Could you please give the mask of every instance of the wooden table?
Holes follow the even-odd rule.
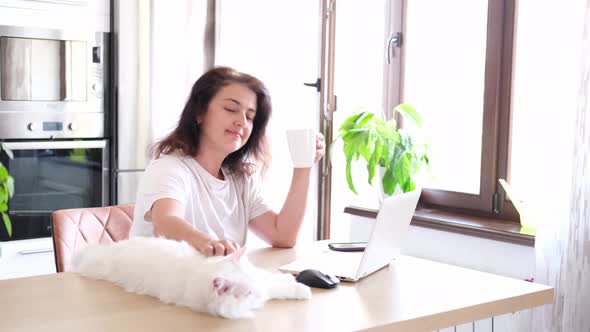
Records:
[[[356,283],[344,283],[334,290],[314,289],[312,299],[308,301],[270,301],[256,313],[255,319],[229,320],[196,313],[186,308],[163,304],[154,298],[127,293],[116,285],[107,282],[88,279],[72,273],[65,273],[0,281],[0,331],[226,331],[345,331],[356,330],[385,331],[430,331],[554,302],[553,288],[546,286],[406,256],[401,256],[391,265]],[[309,246],[296,249],[256,249],[249,252],[249,258],[255,265],[272,270],[291,261],[308,250]],[[314,246],[326,246],[325,242],[316,242]]]

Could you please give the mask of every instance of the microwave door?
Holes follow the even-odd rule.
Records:
[[[66,101],[84,101],[88,98],[86,92],[87,86],[87,54],[86,43],[81,41],[74,41],[52,40],[25,38],[1,37],[0,42],[1,75],[2,73],[1,92],[2,100],[11,101],[45,101],[49,102]]]

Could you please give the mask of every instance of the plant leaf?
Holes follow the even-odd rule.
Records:
[[[361,112],[361,113],[354,114],[345,119],[344,121],[339,128],[339,131],[346,131],[352,128],[354,128],[357,121],[360,118],[365,114],[365,112]]]
[[[413,191],[416,187],[414,182],[410,177],[408,180],[402,187],[403,192],[408,192]]]
[[[7,231],[9,237],[12,237],[12,225],[10,220],[8,214],[1,212],[5,227]]]
[[[371,184],[376,175],[378,166],[382,166],[386,169],[382,179],[383,191],[388,194],[392,194],[398,187],[405,192],[415,189],[415,185],[411,176],[421,168],[424,164],[428,165],[427,146],[402,129],[398,129],[394,119],[387,121],[383,118],[370,112],[363,111],[352,115],[345,119],[339,129],[339,136],[343,142],[343,147],[346,158],[346,175],[347,183],[351,191],[358,195],[353,183],[352,163],[360,158],[365,159],[368,176],[368,183]],[[410,104],[399,104],[394,110],[420,127],[422,126],[422,120],[418,112]]]
[[[369,130],[369,128],[352,128],[346,131],[342,131],[341,130],[340,135],[345,142],[353,140],[359,135]]]
[[[383,190],[386,194],[391,195],[394,191],[397,183],[393,173],[392,173],[390,169],[388,169],[385,173],[382,179]]]
[[[3,149],[4,150],[6,154],[7,154],[10,159],[14,159],[14,158],[13,154],[11,150],[5,148],[4,144],[1,141],[0,143],[0,153]]]
[[[7,189],[9,197],[13,197],[14,193],[14,179],[13,177],[9,175],[6,180]]]
[[[393,142],[397,142],[398,140],[398,136],[396,132],[395,124],[395,120],[392,120],[388,122],[386,122],[382,119],[377,119],[373,122],[375,122],[375,129],[379,135],[385,138],[392,140]]]
[[[374,135],[372,130],[370,130],[363,134],[363,142],[361,143],[359,147],[360,153],[367,163],[370,161],[374,145],[375,135]]]
[[[371,184],[376,172],[376,168],[381,158],[381,155],[383,151],[383,144],[381,139],[376,139],[374,149],[368,164],[367,166],[368,176],[368,183]]]
[[[398,159],[400,161],[395,164],[393,169],[394,175],[396,179],[400,184],[400,186],[404,192],[406,192],[405,188],[408,187],[407,182],[411,180],[411,167],[410,154],[406,153]]]
[[[373,118],[375,114],[373,113],[366,113],[365,116],[360,119],[360,121],[358,121],[357,127],[365,127],[370,120],[373,119]]]
[[[349,160],[347,160],[346,167],[346,177],[349,188],[353,193],[357,194],[352,180],[351,169],[351,161]]]
[[[405,153],[405,149],[403,145],[399,144],[398,144],[393,147],[392,151],[390,151],[390,156],[388,156],[390,159],[389,164],[390,162],[391,167],[396,167],[400,160],[401,156]]]
[[[8,194],[8,190],[7,185],[5,182],[4,184],[0,185],[0,203],[5,202],[7,202],[9,197]]]
[[[348,185],[351,191],[357,194],[352,179],[351,170],[351,166],[352,160],[356,154],[354,149],[354,145],[347,143],[345,143],[343,147],[344,152],[346,159],[346,177]]]
[[[0,165],[0,183],[4,183],[9,175],[7,169],[2,165]]]
[[[404,119],[411,119],[418,127],[422,127],[422,119],[420,115],[413,106],[403,103],[395,107],[393,110],[398,112],[404,116]]]

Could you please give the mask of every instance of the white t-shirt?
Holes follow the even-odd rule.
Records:
[[[130,236],[154,236],[153,225],[148,213],[155,201],[164,198],[174,199],[181,203],[185,208],[184,218],[197,229],[207,234],[214,240],[225,239],[234,241],[243,246],[246,240],[248,222],[254,218],[270,210],[269,206],[264,202],[258,181],[254,176],[242,175],[236,175],[222,168],[225,180],[218,179],[210,174],[193,158],[176,154],[171,154],[152,161],[148,166],[138,186],[137,199],[134,211],[134,221],[131,228]]]

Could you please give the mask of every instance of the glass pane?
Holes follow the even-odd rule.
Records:
[[[31,39],[0,37],[0,56],[1,96],[2,100],[32,100],[31,77],[31,67],[30,63],[32,43]]]
[[[14,150],[14,159],[8,159],[8,168],[15,181],[15,192],[10,201],[10,213],[31,212],[47,213],[60,209],[98,206],[102,204],[101,184],[102,180],[102,149],[68,149],[62,150],[49,149],[45,150]]]
[[[70,60],[69,63],[70,72],[65,79],[69,85],[67,88],[69,95],[65,95],[69,100],[80,101],[86,101],[87,83],[86,84],[87,65],[87,47],[85,42],[75,41],[69,41],[65,44],[70,46],[69,55]]]
[[[364,110],[380,114],[383,110],[384,58],[386,29],[385,22],[386,18],[385,7],[386,0],[378,1],[348,1],[338,2],[335,35],[336,33],[335,67],[334,76],[335,82],[334,87],[337,98],[337,109],[333,118],[334,137],[338,136],[338,129],[346,117],[354,113]],[[349,205],[378,208],[378,199],[375,191],[372,186],[368,185],[366,168],[362,162],[353,164],[354,184],[359,195],[354,194],[348,187],[345,174],[345,159],[342,142],[340,139],[333,145],[332,160],[331,238],[348,240],[349,225],[344,222],[350,218],[343,213],[344,208]]]
[[[272,99],[273,115],[267,131],[271,145],[272,162],[265,176],[263,185],[266,198],[275,211],[280,211],[290,187],[292,166],[288,150],[285,131],[289,128],[300,127],[318,128],[319,121],[317,91],[313,88],[304,86],[303,82],[315,82],[318,76],[319,42],[319,5],[317,1],[289,2],[266,0],[241,1],[237,0],[224,0],[220,5],[219,35],[215,57],[215,65],[226,65],[255,76],[262,80],[269,90]],[[317,221],[317,176],[312,176],[304,225],[299,236],[300,241],[314,241]],[[260,243],[252,233],[248,241],[249,246]]]
[[[414,105],[423,117],[424,128],[431,142],[430,159],[433,178],[430,184],[424,187],[467,193],[479,194],[481,159],[482,125],[488,4],[487,0],[451,0],[447,1],[407,1],[407,31],[405,41],[405,61],[404,102]]]
[[[68,93],[67,88],[69,75],[70,46],[69,42],[50,40],[31,40],[31,48],[30,69],[31,74],[29,78],[31,86],[32,95],[30,100],[39,100],[54,101],[65,100]]]
[[[11,240],[51,236],[51,228],[50,215],[54,210],[73,208],[102,206],[102,184],[103,178],[102,149],[40,149],[36,150],[12,150],[14,159],[2,158],[2,163],[7,166],[9,173],[14,177],[15,189],[14,195],[9,202],[9,214],[13,227],[13,236]],[[4,227],[0,227],[0,240],[8,239]]]
[[[581,50],[584,46],[582,34],[585,11],[579,2],[565,2],[557,7],[553,4],[531,0],[519,0],[518,6],[517,30],[513,71],[511,138],[509,181],[513,193],[530,207],[549,206],[539,218],[530,218],[533,223],[538,219],[556,221],[567,220],[569,214],[557,215],[562,211],[568,211],[570,202],[569,198],[571,181],[573,136],[576,110],[578,106],[578,93],[581,80],[580,68]],[[548,17],[560,24],[547,24]],[[547,40],[556,41],[548,48]]]
[[[50,101],[72,100],[79,101],[86,100],[86,43],[78,41],[66,41],[1,37],[0,42],[1,96],[3,100],[17,100]]]

